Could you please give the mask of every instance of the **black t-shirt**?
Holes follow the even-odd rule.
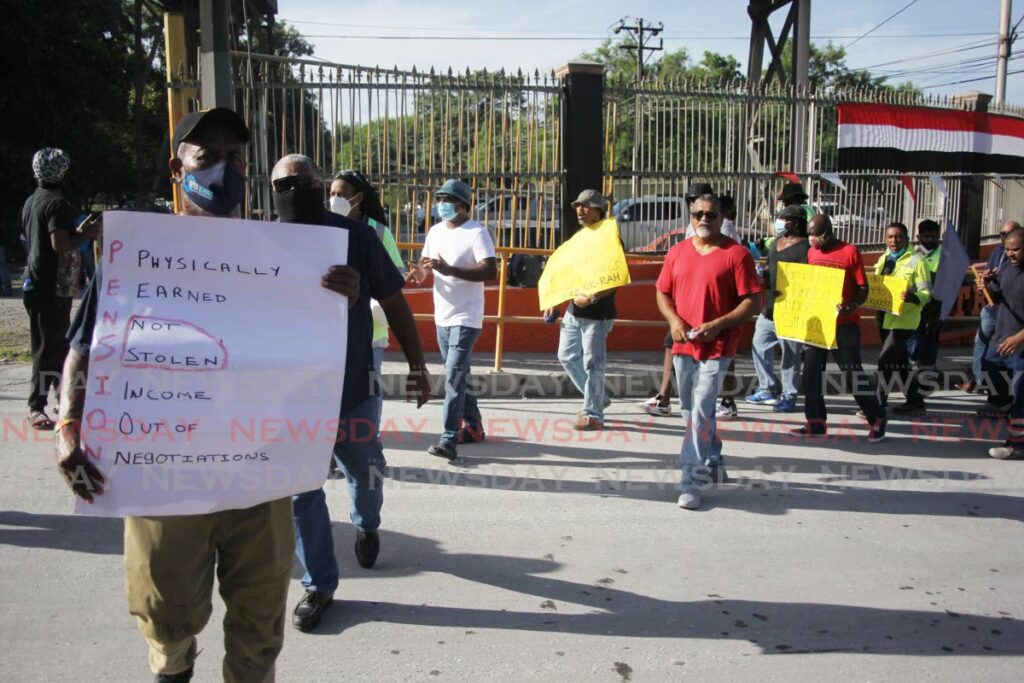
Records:
[[[997,348],[1004,340],[1024,329],[1024,270],[1015,266],[1011,261],[1007,260],[999,267],[997,280],[1000,299],[997,311],[997,316],[995,332],[990,343],[990,348]]]
[[[810,246],[809,240],[804,239],[789,246],[783,250],[778,250],[778,240],[774,240],[768,254],[768,269],[765,275],[765,290],[766,294],[763,315],[769,320],[773,320],[773,314],[775,299],[775,284],[777,280],[777,271],[779,262],[800,263],[806,264],[808,260],[808,253]]]
[[[372,227],[325,211],[322,225],[349,229],[347,263],[360,272],[360,297],[348,310],[347,353],[341,411],[342,417],[377,392],[376,383],[371,381],[373,366],[372,342],[373,322],[370,306],[370,299],[384,300],[401,290],[405,283],[404,277],[394,265]],[[97,267],[95,275],[69,329],[68,336],[72,348],[88,358],[96,320],[98,301],[103,279],[101,269]],[[294,350],[297,355],[302,353],[302,341],[297,337]],[[305,226],[297,225],[288,226],[297,230]]]
[[[347,264],[360,272],[360,293],[358,301],[348,309],[348,342],[341,416],[345,415],[368,398],[377,394],[376,383],[371,381],[373,370],[373,355],[372,350],[373,322],[369,299],[383,300],[389,298],[404,287],[405,279],[394,264],[372,226],[329,212],[324,212],[323,225],[349,229],[348,256]],[[301,229],[302,225],[294,225],[295,229]]]
[[[71,233],[74,229],[74,212],[68,203],[58,191],[40,187],[27,199],[23,207],[21,217],[22,230],[29,244],[29,249],[26,274],[25,291],[35,291],[41,294],[51,295],[55,294],[59,259],[58,253],[52,247],[50,234],[58,230],[65,230]]]
[[[578,318],[583,319],[606,320],[615,319],[617,314],[615,303],[615,290],[612,293],[599,299],[591,305],[582,307],[570,302],[568,309],[571,314]]]

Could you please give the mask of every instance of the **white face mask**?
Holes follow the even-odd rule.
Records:
[[[332,196],[330,199],[330,210],[336,214],[347,217],[353,207],[348,200],[341,196]]]

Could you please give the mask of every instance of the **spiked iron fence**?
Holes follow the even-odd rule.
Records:
[[[464,178],[474,189],[475,217],[490,227],[499,246],[553,247],[558,213],[562,201],[559,150],[560,89],[551,76],[533,74],[426,72],[390,70],[238,53],[236,77],[238,100],[259,141],[250,151],[250,206],[259,215],[270,216],[267,178],[275,160],[288,153],[308,154],[329,175],[348,168],[361,170],[382,192],[382,199],[390,214],[390,223],[399,241],[421,241],[422,231],[438,219],[430,213],[432,193],[447,177]]]
[[[674,204],[657,199],[682,197],[690,182],[709,181],[717,192],[733,194],[737,201],[737,225],[743,235],[751,239],[767,235],[773,221],[777,193],[783,182],[778,171],[798,171],[814,206],[831,216],[840,238],[865,247],[879,246],[884,225],[895,220],[911,225],[925,218],[957,222],[964,183],[984,192],[983,236],[994,237],[1002,220],[1024,217],[1024,177],[969,176],[962,174],[941,174],[947,193],[939,193],[927,174],[910,174],[917,195],[914,202],[896,172],[869,169],[856,173],[838,173],[838,125],[836,105],[842,102],[883,102],[894,105],[965,108],[956,97],[925,97],[906,92],[800,90],[778,85],[755,91],[742,82],[712,84],[685,80],[674,82],[609,82],[605,89],[605,193],[612,197],[643,197],[648,208],[646,220],[621,221],[620,227],[627,243],[666,245],[658,236],[686,218],[656,214],[656,207],[674,215]],[[838,174],[841,186],[822,179],[821,173]],[[1021,108],[1007,108],[999,113],[1022,115]]]
[[[362,171],[380,190],[398,240],[420,242],[423,230],[437,220],[430,210],[433,191],[448,177],[461,177],[475,188],[475,217],[491,229],[499,246],[551,248],[556,245],[564,194],[564,160],[560,158],[561,128],[566,95],[561,83],[551,74],[418,72],[234,53],[237,103],[255,133],[250,149],[249,208],[253,216],[271,217],[268,176],[275,161],[286,153],[306,153],[329,175],[349,167]],[[623,238],[629,249],[668,248],[663,234],[682,231],[688,218],[673,199],[682,197],[691,181],[706,181],[737,198],[737,227],[750,240],[768,233],[773,219],[780,170],[797,171],[818,210],[830,214],[841,238],[866,247],[880,246],[883,226],[894,219],[912,225],[924,218],[957,221],[965,184],[984,194],[983,236],[994,237],[1002,220],[1024,218],[1024,178],[941,174],[948,192],[940,194],[926,173],[911,176],[917,199],[912,202],[898,174],[881,170],[839,174],[841,186],[824,180],[821,175],[836,173],[838,128],[836,105],[844,100],[963,109],[957,98],[921,97],[912,93],[805,91],[779,86],[753,91],[743,83],[605,81],[603,110],[604,130],[603,192],[620,211],[631,204],[642,209],[619,217]],[[999,113],[1024,115],[1020,108],[1008,108]]]

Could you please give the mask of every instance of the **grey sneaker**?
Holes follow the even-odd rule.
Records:
[[[687,509],[698,509],[702,503],[702,497],[699,490],[692,488],[688,488],[683,490],[678,499],[677,504],[680,508]]]
[[[723,399],[716,410],[716,418],[720,420],[730,420],[738,418],[738,410],[734,401],[730,399]]]
[[[427,449],[428,454],[444,458],[451,462],[457,459],[457,454],[456,447],[452,444],[443,441],[431,446]]]

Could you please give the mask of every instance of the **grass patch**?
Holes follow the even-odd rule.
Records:
[[[30,350],[19,346],[13,346],[0,342],[0,362],[31,362],[31,355]]]

